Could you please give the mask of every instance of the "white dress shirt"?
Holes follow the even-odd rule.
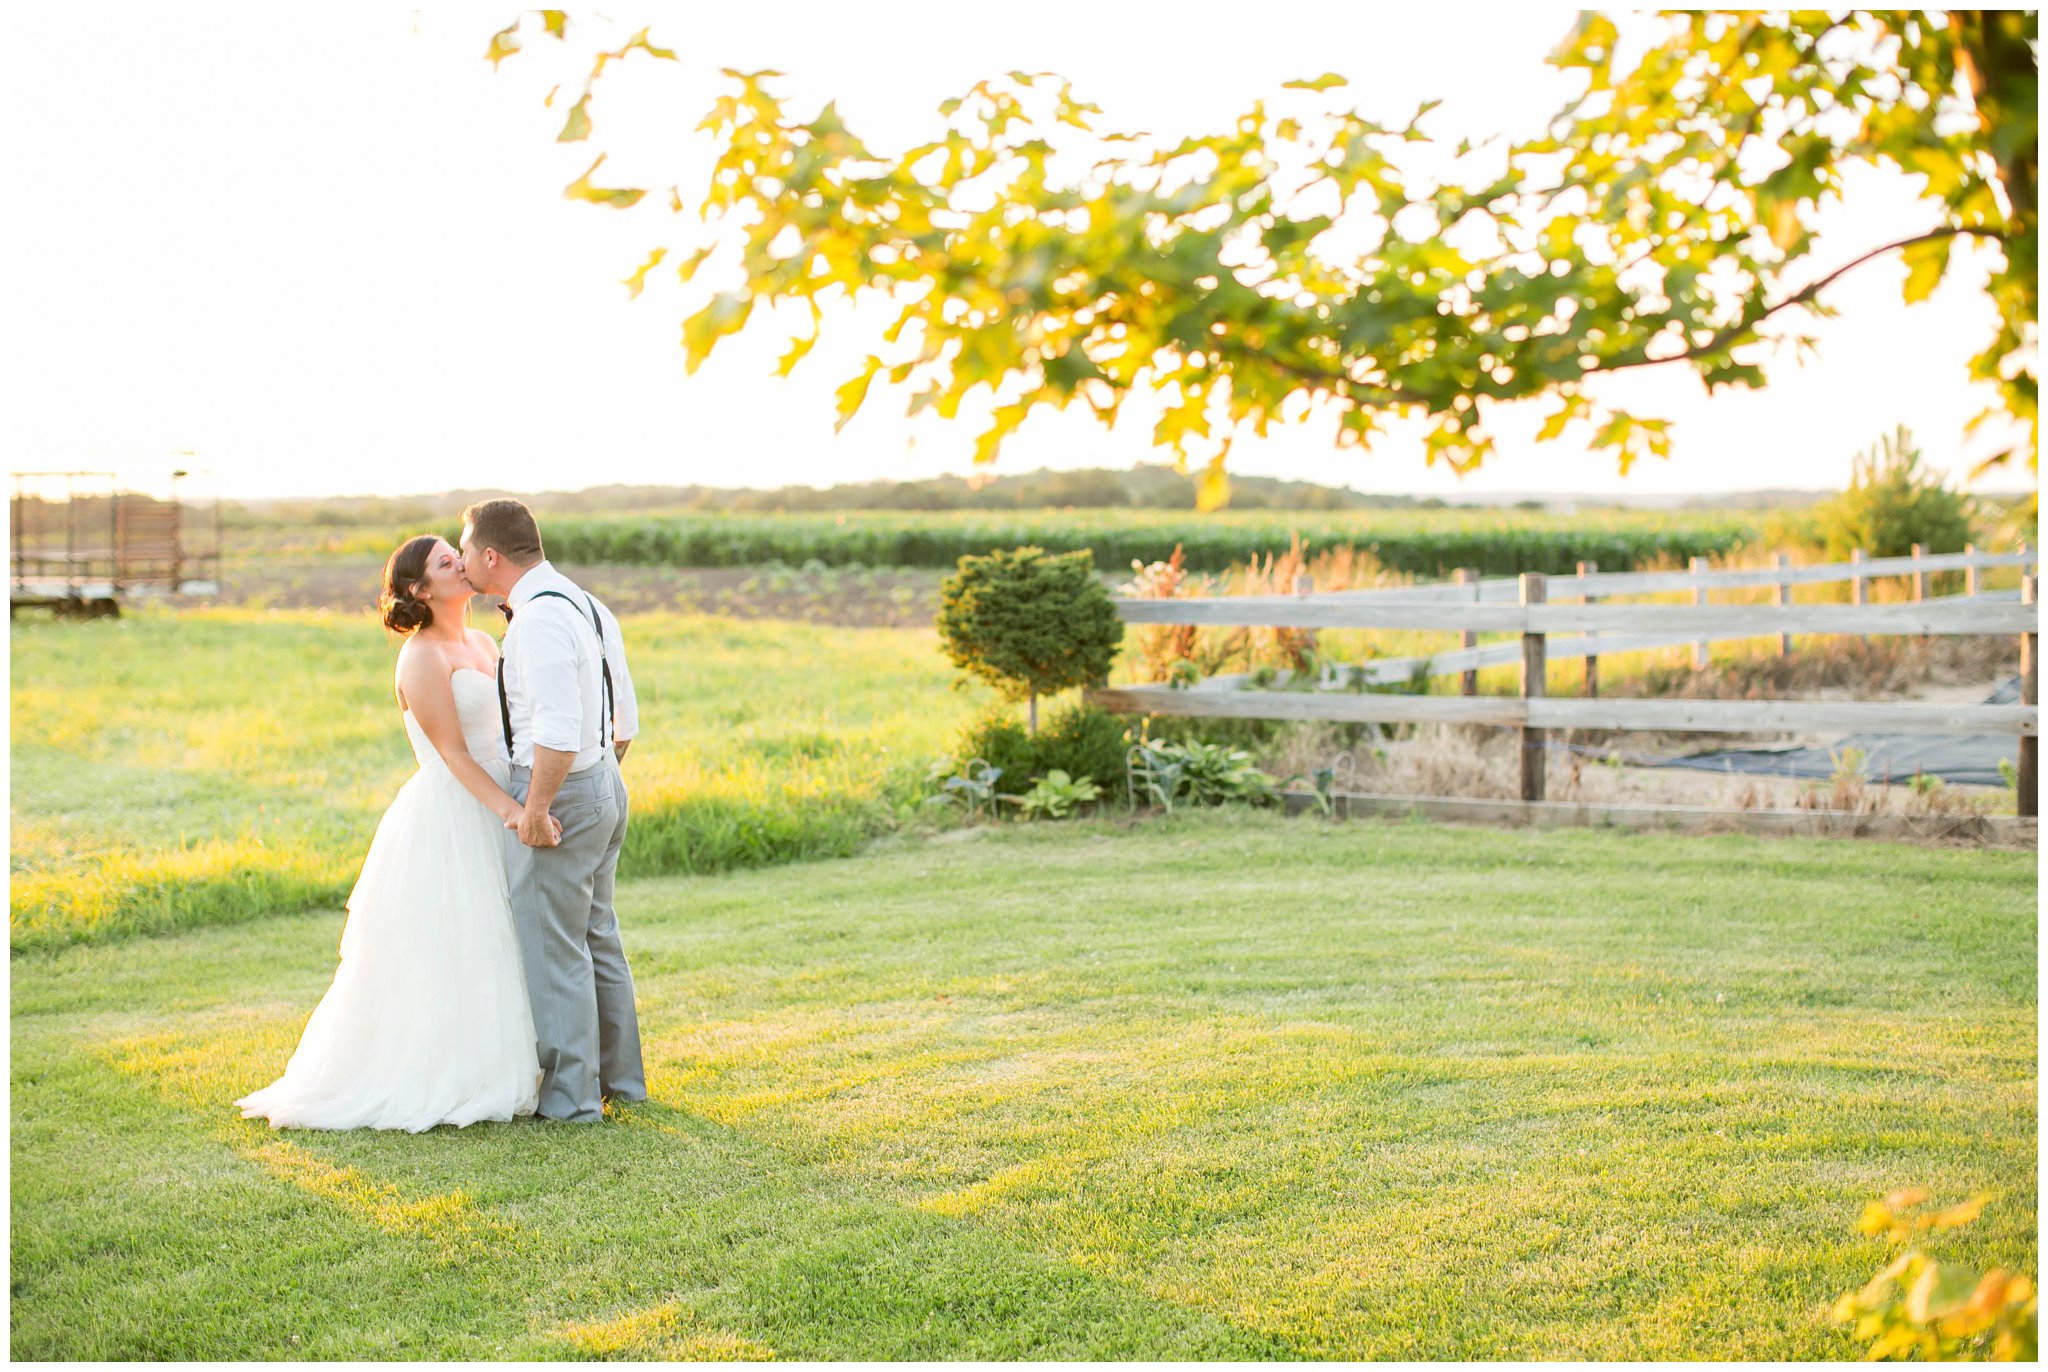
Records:
[[[512,762],[530,768],[535,745],[575,754],[570,771],[579,773],[602,760],[608,742],[629,740],[637,735],[637,704],[618,623],[611,611],[543,560],[524,572],[506,598],[514,613],[502,641],[504,687],[513,735]],[[602,734],[604,706],[597,633],[588,608],[594,604],[603,630],[603,661],[610,666],[613,689],[613,718],[609,741]],[[558,591],[569,599],[540,595],[542,591]]]

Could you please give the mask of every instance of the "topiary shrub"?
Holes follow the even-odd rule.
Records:
[[[1961,551],[1974,537],[1974,513],[1971,498],[1946,486],[1942,478],[1919,467],[1921,455],[1907,427],[1900,425],[1894,434],[1855,458],[1852,480],[1846,491],[1815,507],[1811,516],[1816,538],[1831,560],[1844,561],[1854,549],[1873,557],[1909,557],[1916,542],[1932,553]]]
[[[989,681],[1008,700],[1027,700],[1027,731],[1037,733],[1037,696],[1105,682],[1123,635],[1123,626],[1108,593],[1094,574],[1090,550],[1053,555],[1035,546],[959,558],[958,569],[943,582],[937,625],[947,656],[965,675],[955,685],[965,685],[969,675]]]

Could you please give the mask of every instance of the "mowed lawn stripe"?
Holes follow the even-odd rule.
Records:
[[[621,906],[639,985],[654,1101],[596,1132],[500,1125],[410,1137],[291,1134],[293,1173],[227,1102],[273,1075],[331,972],[338,915],[304,917],[15,959],[16,1355],[62,1356],[89,1333],[127,1349],[81,1310],[126,1307],[107,1229],[138,1225],[188,1258],[254,1229],[236,1277],[193,1291],[197,1330],[228,1329],[287,1278],[316,1283],[329,1353],[426,1348],[550,1356],[696,1348],[694,1356],[1809,1357],[1851,1354],[1825,1307],[1886,1257],[1850,1228],[1865,1201],[1905,1183],[2002,1196],[1943,1256],[2035,1270],[2035,944],[2033,855],[1833,842],[1499,831],[1228,812],[1137,825],[1044,826],[756,872],[631,883]],[[336,1321],[344,1241],[394,1255],[377,1322]],[[496,1224],[530,1237],[495,1261],[468,1252]],[[203,1332],[156,1355],[222,1356]],[[288,1260],[292,1243],[333,1248],[332,1262]]]
[[[1008,1242],[1000,1233],[909,1210],[720,1127],[654,1101],[602,1130],[520,1123],[411,1137],[271,1131],[216,1109],[238,1073],[289,1044],[297,1023],[232,1013],[183,1015],[184,1029],[112,1039],[87,1052],[52,1045],[49,1022],[16,1039],[12,1355],[21,1358],[843,1358],[1192,1356],[1242,1359],[1285,1355],[1285,1346]]]

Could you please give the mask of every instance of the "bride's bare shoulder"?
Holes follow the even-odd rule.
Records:
[[[402,676],[410,672],[417,672],[430,665],[439,665],[444,655],[440,649],[417,634],[411,634],[400,645],[396,661],[396,672]]]
[[[466,631],[472,644],[480,649],[494,662],[500,655],[499,642],[492,635],[482,628],[471,626]]]
[[[394,686],[401,708],[412,708],[408,696],[432,691],[435,682],[445,683],[450,671],[444,650],[416,634],[407,638],[400,646],[394,670]]]

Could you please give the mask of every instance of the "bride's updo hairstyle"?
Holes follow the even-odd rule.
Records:
[[[408,635],[432,623],[432,606],[415,598],[414,591],[425,578],[427,559],[440,537],[429,534],[412,537],[393,552],[385,567],[380,605],[383,624],[389,630]]]

